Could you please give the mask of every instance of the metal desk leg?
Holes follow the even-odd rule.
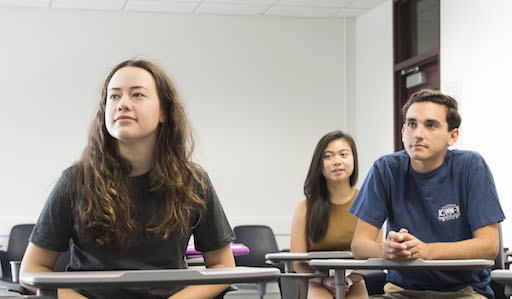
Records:
[[[285,273],[292,273],[293,271],[293,261],[284,261],[285,268],[284,266]]]
[[[345,269],[335,269],[335,275],[334,279],[335,279],[336,299],[345,299],[345,273],[346,273]]]

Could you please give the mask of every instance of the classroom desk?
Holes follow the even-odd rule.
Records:
[[[491,273],[491,278],[495,281],[505,286],[505,291],[504,289],[505,296],[512,296],[512,270],[493,270]]]
[[[201,268],[154,270],[101,271],[52,272],[42,273],[26,273],[20,276],[20,281],[30,286],[38,288],[38,296],[33,298],[42,299],[57,298],[57,288],[80,288],[103,287],[135,287],[139,286],[150,287],[158,287],[182,285],[218,284],[231,283],[266,282],[275,280],[279,277],[280,273],[279,269],[271,268],[235,267],[237,268]]]
[[[419,269],[430,270],[471,270],[491,268],[494,264],[493,260],[476,259],[460,260],[430,260],[416,259],[408,261],[394,261],[387,259],[375,258],[371,258],[366,260],[334,259],[314,259],[309,262],[310,267],[322,271],[328,271],[330,268],[335,270],[336,299],[345,299],[345,293],[344,289],[345,281],[345,269],[389,269],[394,270],[398,269],[409,270]]]
[[[313,251],[315,252],[297,253],[285,252],[273,253],[269,253],[265,255],[266,259],[274,263],[280,262],[284,262],[285,266],[285,273],[291,273],[293,269],[293,261],[308,261],[314,259],[353,259],[353,254],[349,251]]]

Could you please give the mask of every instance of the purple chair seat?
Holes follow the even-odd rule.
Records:
[[[232,251],[235,256],[249,254],[250,251],[248,247],[242,244],[236,243],[232,243],[231,246]],[[186,254],[187,258],[198,258],[202,257],[202,253],[199,251],[195,250],[195,249],[194,245],[188,245],[187,247]]]

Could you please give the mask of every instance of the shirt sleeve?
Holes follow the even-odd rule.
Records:
[[[199,251],[210,251],[219,249],[229,244],[235,240],[235,236],[226,217],[221,204],[218,198],[214,188],[206,172],[203,173],[206,187],[206,191],[204,194],[204,199],[206,204],[206,208],[198,225],[193,229],[195,248]]]
[[[69,169],[63,173],[50,194],[45,204],[37,222],[31,235],[29,241],[43,248],[61,252],[68,250],[70,240],[72,235],[72,229],[73,225],[71,217],[72,213],[69,194],[67,186],[69,183]]]
[[[473,233],[480,228],[489,224],[503,221],[505,216],[500,205],[498,196],[492,174],[488,166],[482,156],[476,153],[474,154],[469,161],[471,167],[469,169],[467,187],[468,185],[468,218],[470,222],[471,230]]]
[[[385,164],[381,159],[376,161],[370,170],[361,188],[349,210],[349,212],[358,218],[378,228],[381,228],[384,221],[388,218],[389,214],[388,204],[389,192],[384,180],[385,179],[381,174]]]

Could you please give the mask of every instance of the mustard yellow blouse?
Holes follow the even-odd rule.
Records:
[[[331,203],[330,208],[329,223],[326,235],[318,242],[314,242],[308,238],[308,251],[333,251],[337,250],[342,251],[351,251],[351,243],[355,230],[357,219],[354,215],[350,214],[348,210],[355,198],[358,192],[357,188],[353,198],[346,203],[339,205]]]

